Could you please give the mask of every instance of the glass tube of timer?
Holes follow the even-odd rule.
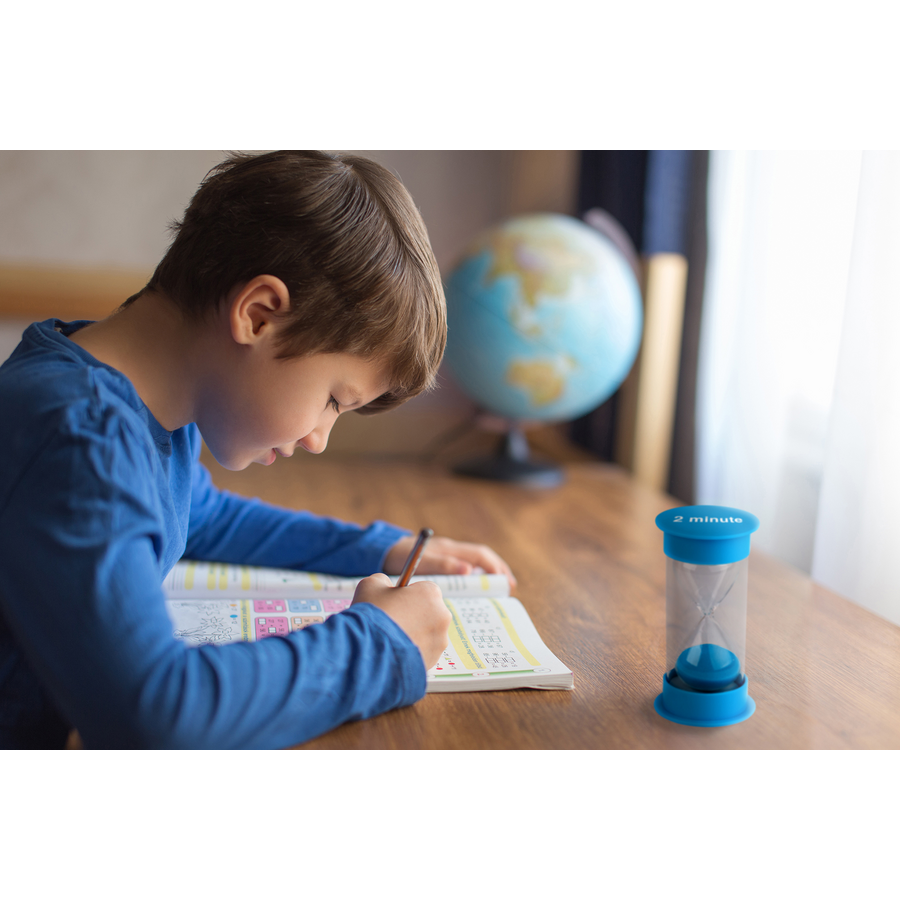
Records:
[[[667,558],[666,597],[666,667],[673,685],[699,691],[722,691],[732,688],[745,670],[745,658],[748,564],[747,558],[730,563],[715,565],[700,565]]]

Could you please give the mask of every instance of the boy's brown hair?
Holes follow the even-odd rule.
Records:
[[[207,174],[181,219],[173,223],[174,239],[143,292],[162,291],[196,322],[215,311],[232,288],[265,273],[282,279],[291,295],[291,306],[282,333],[282,359],[322,352],[346,352],[385,363],[394,388],[358,412],[370,413],[392,408],[433,385],[446,343],[446,309],[440,275],[421,216],[401,182],[380,164],[363,157],[307,151],[279,151],[260,155],[232,154]]]

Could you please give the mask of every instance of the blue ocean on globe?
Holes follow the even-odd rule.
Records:
[[[478,237],[467,249],[445,285],[448,313],[447,361],[462,389],[482,408],[511,420],[566,421],[590,411],[611,396],[630,372],[640,345],[643,319],[640,289],[631,266],[612,241],[576,218],[554,214],[536,214],[512,219]]]

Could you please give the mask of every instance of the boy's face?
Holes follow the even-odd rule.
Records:
[[[242,470],[254,462],[270,466],[279,455],[289,457],[298,446],[311,453],[320,453],[325,449],[331,429],[340,413],[366,405],[390,389],[383,364],[346,353],[320,354],[292,359],[277,359],[271,355],[260,355],[222,375],[205,395],[197,422],[207,446],[220,464],[229,470]]]

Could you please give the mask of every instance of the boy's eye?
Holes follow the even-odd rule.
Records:
[[[333,396],[329,398],[329,403],[336,413],[340,414],[340,404]]]

